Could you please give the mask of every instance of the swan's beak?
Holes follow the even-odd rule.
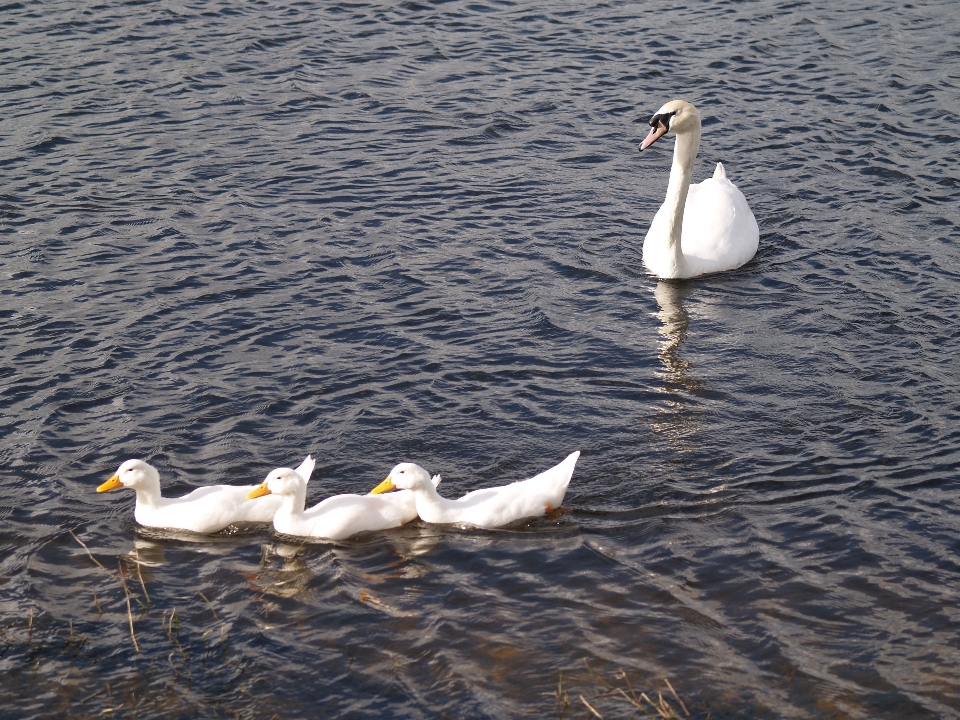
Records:
[[[646,137],[639,146],[639,151],[642,151],[651,145],[668,131],[667,127],[664,123],[660,122],[655,127],[651,127],[650,131]]]
[[[271,494],[271,490],[267,486],[266,482],[263,482],[247,494],[246,497],[248,499],[252,499]]]
[[[122,487],[122,484],[117,473],[96,488],[98,493],[107,492]]]
[[[396,489],[396,486],[394,485],[390,476],[388,476],[376,487],[369,494],[380,494],[391,491]]]

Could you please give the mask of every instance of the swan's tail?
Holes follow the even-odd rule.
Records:
[[[724,167],[722,162],[718,162],[712,179],[727,180],[726,175]]]

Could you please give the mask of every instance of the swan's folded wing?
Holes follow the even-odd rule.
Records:
[[[721,179],[712,178],[690,187],[685,208],[682,232],[682,250],[688,266],[699,274],[733,269],[749,261],[755,255],[758,245],[759,233],[756,221],[742,193],[725,177]]]

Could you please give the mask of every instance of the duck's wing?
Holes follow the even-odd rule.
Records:
[[[289,533],[334,540],[344,539],[360,533],[382,530],[397,527],[415,518],[417,514],[412,492],[402,491],[408,502],[399,502],[398,493],[391,493],[387,495],[366,495],[346,494],[330,497],[304,512],[300,518],[295,518],[295,532]]]
[[[139,523],[151,527],[175,529],[207,534],[217,532],[235,522],[236,508],[243,489],[232,486],[206,486],[197,489],[184,496],[176,498],[164,498],[161,506],[153,508],[142,508],[138,505],[136,512],[136,518]]]
[[[522,518],[539,516],[558,508],[562,503],[580,452],[576,451],[559,464],[527,480],[515,482],[509,485],[475,491],[464,496],[457,504],[462,504],[462,521],[488,528],[501,526]]]

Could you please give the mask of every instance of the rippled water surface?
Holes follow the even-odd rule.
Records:
[[[0,6],[0,518],[0,714],[30,717],[622,718],[644,716],[623,697],[661,694],[683,716],[667,677],[693,718],[904,718],[960,716],[960,17],[953,2],[547,3],[471,1],[386,3],[146,2],[63,3],[23,0]],[[266,527],[237,528],[207,539],[138,529],[130,493],[96,494],[95,487],[131,456],[157,465],[167,495],[214,483],[253,483],[311,453],[319,460],[307,500],[371,489],[401,459],[443,474],[447,496],[536,474],[578,448],[583,452],[561,514],[492,531],[415,524],[338,543],[288,544]],[[758,257],[739,271],[684,283],[656,282],[641,265],[642,236],[665,193],[672,141],[636,153],[651,113],[673,96],[693,100],[705,119],[696,180],[720,160],[747,197],[762,229]]]

